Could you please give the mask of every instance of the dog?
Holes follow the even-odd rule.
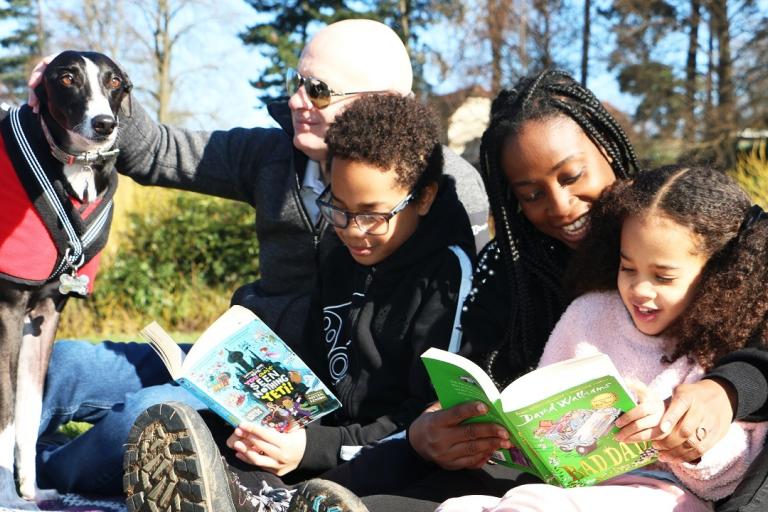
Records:
[[[0,114],[0,197],[6,209],[0,221],[0,507],[37,510],[35,503],[56,497],[55,491],[44,491],[37,488],[35,461],[44,381],[60,314],[71,294],[85,296],[91,290],[99,253],[106,243],[112,215],[112,200],[117,182],[114,164],[118,151],[111,149],[116,140],[120,116],[129,114],[132,85],[126,73],[106,55],[92,52],[65,51],[54,58],[45,68],[41,83],[34,89],[40,101],[39,114],[27,105]],[[14,466],[19,480],[19,494],[15,491]]]

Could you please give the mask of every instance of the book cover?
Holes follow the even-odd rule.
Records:
[[[273,428],[280,432],[287,432],[307,424],[339,408],[340,404],[334,395],[300,358],[258,317],[244,308],[232,306],[239,309],[220,318],[193,346],[188,355],[182,357],[181,362],[172,360],[179,355],[163,336],[168,336],[157,324],[151,324],[142,331],[162,357],[176,381],[197,396],[233,426],[245,421]]]
[[[442,406],[447,408],[469,401],[482,401],[488,406],[489,413],[468,420],[476,422],[493,422],[506,426],[514,448],[499,450],[492,456],[492,460],[532,474],[546,482],[564,487],[591,485],[652,462],[656,459],[656,452],[647,443],[619,443],[613,438],[618,429],[613,423],[620,414],[633,408],[635,404],[609,358],[603,354],[564,361],[540,368],[520,377],[500,392],[486,373],[470,360],[432,347],[421,356]]]

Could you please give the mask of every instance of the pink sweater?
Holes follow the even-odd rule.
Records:
[[[600,352],[608,354],[625,380],[636,379],[647,385],[662,398],[668,398],[678,384],[700,380],[704,372],[700,366],[682,357],[670,364],[663,363],[661,359],[673,342],[662,336],[647,336],[636,329],[617,292],[588,293],[575,300],[567,309],[555,327],[545,347],[539,366],[578,356],[583,356]],[[725,437],[703,455],[699,463],[658,463],[655,468],[673,472],[695,495],[708,500],[716,500],[731,494],[743,477],[748,467],[763,447],[768,423],[734,422]]]

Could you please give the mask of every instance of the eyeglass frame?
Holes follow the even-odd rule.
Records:
[[[347,229],[350,224],[350,220],[353,219],[357,229],[367,235],[378,236],[386,235],[389,231],[389,221],[408,206],[412,202],[416,199],[416,195],[412,191],[407,195],[387,213],[375,212],[354,212],[336,207],[328,201],[322,198],[332,195],[330,184],[315,201],[320,213],[321,217],[331,225],[340,229]],[[368,229],[364,229],[358,221],[358,216],[372,216],[375,215],[381,216],[386,226],[386,230],[381,233],[371,233]],[[324,206],[344,215],[346,221],[343,226],[337,224],[330,218],[323,213]]]
[[[291,68],[285,72],[285,86],[290,98],[295,93],[303,86],[306,93],[314,107],[320,110],[324,109],[330,105],[333,97],[340,97],[358,94],[380,94],[392,92],[387,90],[344,92],[337,92],[330,88],[326,82],[314,77],[306,77],[300,74],[297,69]],[[311,86],[320,86],[327,92],[327,96],[321,95],[310,91]],[[327,100],[326,104],[317,104],[321,100]]]

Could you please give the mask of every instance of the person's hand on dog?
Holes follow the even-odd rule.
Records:
[[[442,410],[439,403],[431,405],[410,425],[408,432],[408,439],[415,451],[424,459],[435,463],[445,469],[451,470],[482,467],[496,450],[511,447],[508,431],[499,425],[491,423],[462,423],[467,419],[487,413],[487,406],[480,402],[469,402]]]
[[[241,423],[227,440],[226,445],[234,450],[237,458],[279,476],[285,475],[297,468],[303,457],[306,447],[306,432],[305,428],[299,428],[287,433],[278,432],[273,429],[259,426],[249,423]]]
[[[664,437],[653,442],[653,446],[660,450],[659,457],[662,462],[691,462],[699,458],[728,433],[735,409],[735,392],[727,382],[710,379],[704,379],[695,383],[679,385],[674,391],[669,404],[660,424],[660,428],[664,433]]]
[[[47,66],[58,54],[52,54],[45,57],[34,67],[28,80],[29,94],[27,103],[32,108],[34,113],[39,113],[39,100],[34,91],[37,86],[42,82],[43,73]]]

